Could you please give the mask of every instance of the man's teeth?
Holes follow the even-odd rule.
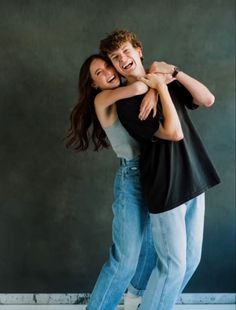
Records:
[[[132,61],[130,62],[126,65],[123,66],[123,69],[128,69],[132,66],[133,62]]]

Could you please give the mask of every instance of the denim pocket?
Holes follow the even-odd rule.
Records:
[[[128,176],[138,176],[139,178],[140,174],[139,167],[135,166],[131,167],[127,167],[126,172],[125,170],[125,175]]]
[[[140,175],[140,171],[138,166],[129,166],[131,167],[126,167],[124,174],[123,183],[123,190],[125,194],[126,199],[130,200],[131,201],[135,201],[135,203],[140,203],[137,201],[139,201],[141,193]]]
[[[125,171],[124,172],[124,181],[127,187],[127,183],[130,183],[134,185],[134,187],[137,187],[140,182],[140,172],[139,167],[135,166],[130,166],[132,167],[126,167]]]

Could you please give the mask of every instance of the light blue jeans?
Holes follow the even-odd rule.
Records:
[[[197,197],[172,210],[158,214],[151,214],[151,222],[154,242],[158,257],[156,264],[151,275],[139,310],[172,310],[177,299],[196,269],[200,261],[202,245],[204,220],[205,202],[205,196],[202,194]]]
[[[131,281],[130,289],[138,295],[142,295],[143,290],[145,289],[150,275],[156,263],[156,254],[153,242],[151,229],[150,218],[147,206],[142,194],[140,182],[139,160],[121,160],[122,163],[116,175],[114,187],[114,195],[115,199],[112,207],[114,216],[112,226],[112,233],[113,243],[111,247],[108,260],[103,267],[98,278],[87,307],[88,310],[112,310],[116,308]]]

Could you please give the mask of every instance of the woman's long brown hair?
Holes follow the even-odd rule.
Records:
[[[81,151],[85,151],[89,146],[90,141],[92,141],[94,145],[94,150],[97,151],[100,149],[109,147],[108,141],[106,137],[106,134],[100,124],[98,119],[96,115],[94,104],[94,100],[96,96],[100,91],[100,90],[93,88],[92,85],[93,81],[90,74],[90,66],[93,60],[98,58],[108,62],[110,60],[103,56],[98,54],[94,54],[87,58],[81,67],[79,77],[79,96],[77,104],[74,107],[70,115],[70,127],[67,134],[65,144],[67,148],[71,147],[78,152]]]

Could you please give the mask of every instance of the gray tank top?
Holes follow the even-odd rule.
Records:
[[[138,142],[133,139],[124,128],[120,122],[119,118],[117,118],[117,119],[111,127],[105,128],[104,129],[110,142],[113,149],[117,156],[117,157],[122,158],[129,160],[134,159],[138,157],[140,153],[139,146]]]

